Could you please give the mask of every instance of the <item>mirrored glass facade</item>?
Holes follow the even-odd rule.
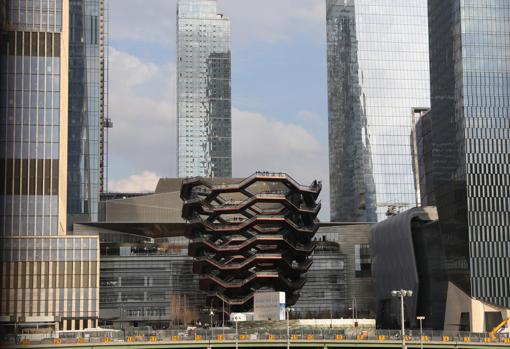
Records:
[[[451,281],[473,297],[504,307],[510,307],[510,89],[510,3],[505,0],[455,0],[449,1],[429,0],[430,56],[432,109],[431,114],[432,120],[434,187],[446,256],[446,265]]]
[[[231,145],[231,85],[230,21],[218,12],[215,0],[179,0],[177,6],[177,108],[178,148],[178,177],[202,176],[207,177],[231,177],[232,168]]]
[[[100,52],[101,48],[100,34],[101,28],[105,26],[101,21],[101,15],[100,0],[70,0],[69,75],[69,97],[68,160],[68,185],[67,200],[68,224],[71,228],[73,221],[80,221],[97,220],[100,179],[100,112],[102,100],[101,87],[102,66],[100,64]]]
[[[392,214],[414,206],[416,198],[414,184],[410,137],[412,126],[412,108],[426,108],[430,106],[427,4],[426,0],[327,0],[328,86],[331,207],[331,221],[377,221],[386,218],[387,213]]]

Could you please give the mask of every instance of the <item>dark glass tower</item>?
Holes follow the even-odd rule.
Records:
[[[102,103],[101,75],[100,52],[102,50],[100,37],[100,33],[104,26],[101,22],[102,18],[100,0],[70,0],[69,72],[69,117],[68,140],[68,223],[71,228],[73,221],[82,221],[97,220],[100,179],[100,119]]]
[[[510,7],[508,1],[494,0],[479,1],[469,0],[429,0],[429,23],[433,150],[434,187],[446,257],[446,264],[450,281],[472,297],[506,308],[510,307],[510,67]]]

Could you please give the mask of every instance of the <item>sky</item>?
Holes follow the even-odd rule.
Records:
[[[326,41],[325,0],[218,0],[218,11],[231,19],[232,59],[232,97],[233,177],[246,177],[258,170],[285,172],[304,184],[309,184],[315,179],[323,181],[321,220],[329,220],[329,214]],[[109,115],[115,125],[109,134],[109,191],[146,192],[153,191],[159,178],[176,176],[176,4],[176,0],[110,0],[109,43]]]

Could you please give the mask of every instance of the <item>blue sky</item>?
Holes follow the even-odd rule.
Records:
[[[218,0],[219,11],[231,19],[232,52],[233,158],[233,176],[247,176],[256,170],[285,171],[304,183],[319,179],[325,184],[321,197],[323,204],[322,219],[329,217],[327,122],[327,102],[325,16],[325,0]],[[129,191],[153,191],[158,177],[174,177],[176,173],[175,134],[175,0],[110,0],[110,115],[115,125],[110,134],[110,190]]]

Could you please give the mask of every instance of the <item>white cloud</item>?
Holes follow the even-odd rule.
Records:
[[[148,171],[145,171],[138,175],[132,175],[127,178],[118,180],[114,180],[110,181],[110,191],[115,192],[124,192],[128,193],[133,192],[139,193],[148,192],[153,192],[155,189],[160,176],[152,172]]]
[[[218,11],[225,14],[232,22],[232,36],[234,44],[249,45],[257,41],[268,43],[278,43],[304,37],[317,40],[317,33],[324,36],[325,28],[325,0],[320,0],[218,0]],[[176,0],[111,0],[110,7],[111,35],[113,39],[132,40],[155,43],[165,47],[175,47],[176,11]]]
[[[233,177],[245,177],[256,171],[266,171],[285,172],[303,184],[309,184],[315,179],[323,181],[323,191],[320,197],[323,203],[320,216],[324,220],[329,220],[329,180],[327,151],[308,130],[298,124],[281,122],[258,113],[243,111],[233,108]]]
[[[110,163],[110,178],[113,180],[146,170],[166,176],[171,176],[175,175],[176,153],[175,141],[176,137],[175,76],[175,69],[172,63],[159,65],[142,61],[138,58],[121,51],[112,48],[110,58],[110,81],[109,112],[115,127],[109,131]]]

